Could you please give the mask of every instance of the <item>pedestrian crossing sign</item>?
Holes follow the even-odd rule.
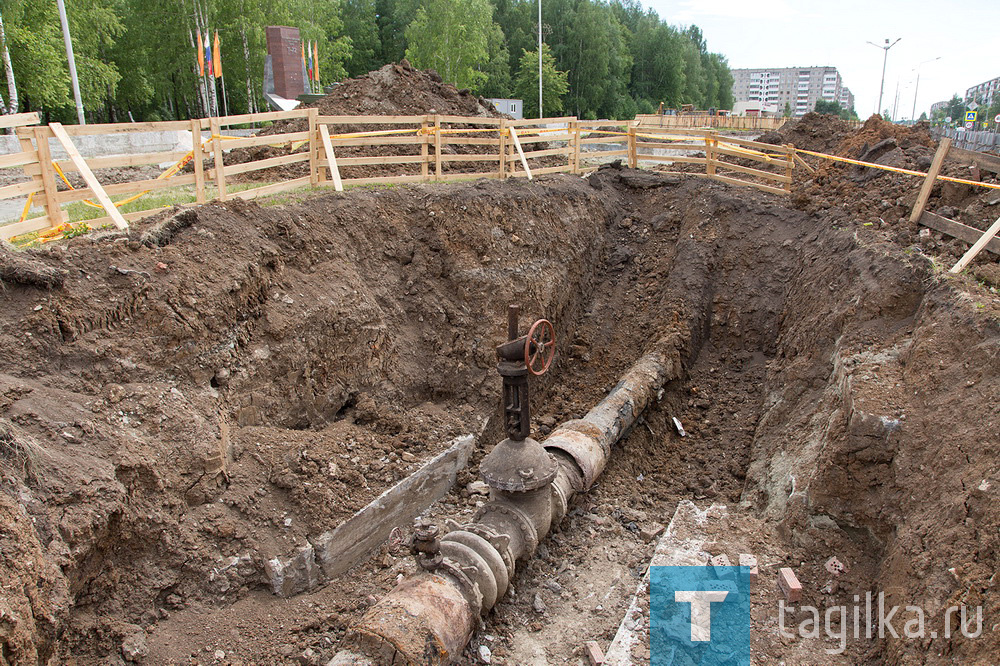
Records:
[[[977,111],[968,111],[966,114],[966,121],[969,122],[975,122],[977,119]]]

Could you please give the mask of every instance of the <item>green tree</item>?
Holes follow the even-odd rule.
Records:
[[[839,103],[820,99],[815,103],[814,111],[821,114],[840,116],[844,110]]]
[[[351,50],[346,65],[347,75],[355,77],[376,69],[380,66],[381,46],[377,21],[376,6],[376,0],[345,0],[343,7],[343,36],[349,37],[351,41]]]
[[[506,98],[511,94],[512,83],[508,49],[503,31],[498,24],[493,23],[488,38],[488,60],[480,66],[480,70],[486,75],[486,79],[478,91],[483,97]]]
[[[490,60],[489,39],[497,34],[492,29],[492,7],[487,0],[425,0],[405,32],[407,46],[406,56],[414,66],[425,69],[434,68],[446,82],[452,83],[458,87],[478,90],[489,78],[481,67]]]
[[[783,117],[787,118],[792,116],[792,110],[789,102],[786,102],[784,108],[783,113]]]
[[[569,89],[568,74],[557,69],[555,59],[550,50],[548,45],[543,43],[542,48],[542,99],[544,113],[540,115],[538,111],[538,51],[523,51],[514,85],[515,95],[523,100],[525,117],[556,117],[563,111],[563,98]]]

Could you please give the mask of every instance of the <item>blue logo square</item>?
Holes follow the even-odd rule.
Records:
[[[708,666],[750,664],[751,618],[748,591],[741,578],[741,566],[655,566],[650,568],[650,649],[652,666],[695,664]]]

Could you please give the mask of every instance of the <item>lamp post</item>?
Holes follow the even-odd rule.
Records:
[[[867,43],[884,50],[884,58],[878,106],[875,113],[882,114],[882,102],[884,90],[884,83],[886,68],[888,51],[902,39],[898,37],[895,42],[890,43],[890,39],[886,37],[884,47],[869,41]]]
[[[84,112],[77,74],[73,48],[64,0],[57,0],[58,11],[60,19],[68,61],[69,72],[76,106],[78,122],[81,126],[86,124]]]
[[[538,91],[539,99],[539,118],[544,118],[542,102],[542,11],[541,0],[538,0],[538,69],[539,87]]]
[[[920,67],[925,64],[931,63],[941,59],[941,56],[922,62],[914,69],[917,73],[916,83],[914,95],[913,109],[911,113],[911,119],[915,124],[916,120],[915,112],[917,101],[917,94],[919,89],[920,71]]]

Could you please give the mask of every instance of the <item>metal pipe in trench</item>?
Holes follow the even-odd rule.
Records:
[[[462,525],[449,521],[449,531],[439,538],[437,528],[426,523],[418,527],[414,543],[418,562],[425,571],[405,579],[370,609],[350,631],[344,642],[350,647],[338,653],[327,666],[402,664],[448,664],[457,659],[470,639],[480,614],[488,612],[505,593],[515,572],[515,562],[531,556],[552,525],[564,517],[574,493],[589,489],[606,466],[613,445],[627,432],[665,383],[679,374],[662,352],[651,352],[631,367],[612,391],[583,418],[563,423],[542,444],[529,438],[522,441],[504,440],[484,459],[479,470],[491,489],[491,498],[470,523]]]

